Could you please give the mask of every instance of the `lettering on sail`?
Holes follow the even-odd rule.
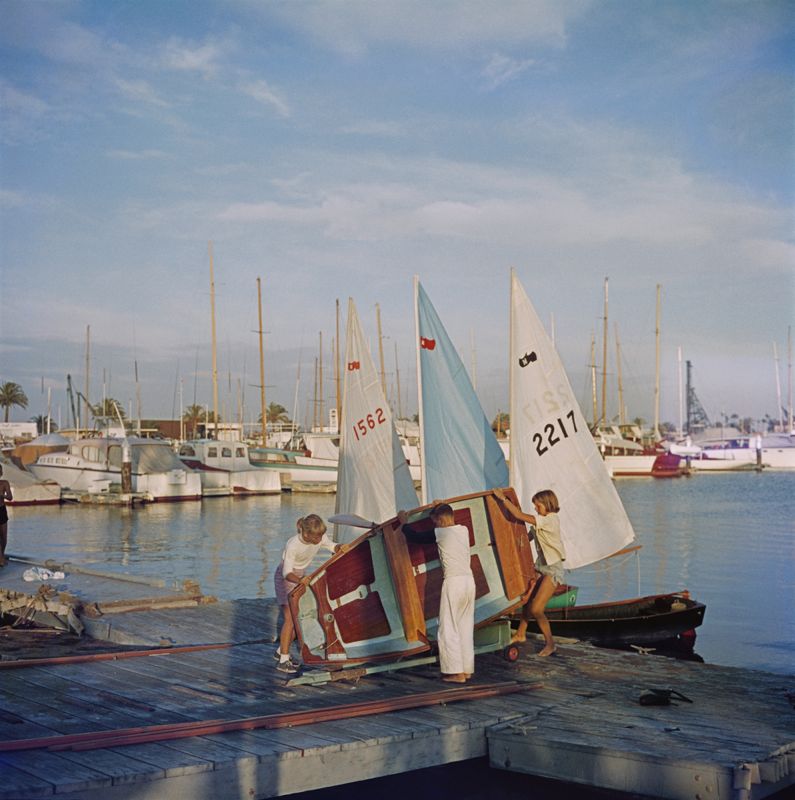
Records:
[[[386,420],[384,410],[380,407],[375,409],[374,413],[367,414],[365,417],[357,421],[353,426],[353,430],[357,441],[366,436],[369,430],[375,429],[377,425],[385,424]]]
[[[535,432],[531,437],[538,455],[542,456],[550,450],[554,446],[570,436],[578,432],[576,421],[575,413],[572,408],[565,415],[565,417],[558,417],[553,421],[545,424],[541,432]]]
[[[522,408],[522,414],[531,424],[535,425],[537,420],[542,420],[552,415],[558,414],[564,406],[571,405],[569,396],[566,390],[565,385],[561,384],[556,388],[556,393],[551,390],[544,391],[540,396],[534,398]]]

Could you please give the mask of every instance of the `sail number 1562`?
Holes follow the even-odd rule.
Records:
[[[353,430],[357,441],[361,438],[367,435],[368,431],[375,429],[376,426],[384,423],[386,419],[383,409],[379,407],[374,412],[359,420],[353,426]]]
[[[550,422],[544,425],[543,432],[537,432],[533,434],[532,439],[535,445],[536,451],[540,457],[545,454],[550,448],[564,439],[569,437],[570,433],[577,433],[577,426],[574,411],[570,410],[565,416],[565,418],[558,417],[554,422]],[[569,423],[563,421],[565,419],[569,420]]]

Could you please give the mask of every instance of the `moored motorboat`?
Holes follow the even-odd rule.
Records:
[[[9,459],[4,456],[0,456],[0,464],[3,470],[3,478],[9,481],[14,499],[5,503],[10,506],[45,505],[59,504],[61,500],[61,487],[53,481],[41,481],[25,470],[21,469]]]
[[[63,488],[79,493],[100,494],[108,492],[113,484],[122,485],[122,466],[128,456],[130,467],[130,491],[152,501],[197,500],[201,498],[201,483],[199,475],[185,466],[178,458],[168,442],[136,437],[118,438],[99,436],[79,439],[70,443],[66,451],[43,454],[27,468],[37,479],[55,481]]]
[[[240,441],[199,439],[182,442],[178,450],[178,456],[185,465],[200,475],[203,496],[270,494],[279,494],[282,488],[278,472],[253,465],[250,460],[248,445]]]

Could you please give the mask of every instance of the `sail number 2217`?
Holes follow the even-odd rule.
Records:
[[[540,456],[544,455],[550,448],[564,439],[569,437],[570,433],[577,433],[577,427],[574,411],[570,410],[565,416],[565,418],[558,417],[554,422],[550,422],[544,425],[543,432],[537,432],[533,434],[532,439],[535,445],[536,452]],[[570,420],[570,423],[565,422],[564,419]]]
[[[367,435],[368,431],[375,429],[376,426],[384,423],[386,419],[383,409],[379,407],[375,409],[374,413],[368,414],[363,418],[358,420],[353,426],[353,430],[357,441],[361,438]]]

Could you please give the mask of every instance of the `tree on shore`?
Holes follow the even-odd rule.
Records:
[[[111,417],[114,419],[121,417],[122,421],[126,419],[126,415],[122,404],[113,398],[108,397],[99,403],[90,406],[91,413],[95,417]]]
[[[182,418],[186,425],[187,430],[189,431],[188,438],[195,438],[198,426],[202,423],[216,423],[214,411],[209,411],[206,407],[196,404],[192,404],[185,409]],[[219,416],[218,422],[221,421]]]
[[[50,432],[54,432],[58,430],[58,426],[55,421],[50,418],[45,414],[32,417],[30,421],[35,423],[37,427],[37,431],[40,436],[48,430],[48,418],[49,420],[49,428]]]
[[[289,423],[290,421],[286,408],[279,403],[271,402],[266,409],[266,423],[270,424]],[[261,424],[262,420],[262,416],[260,413],[258,420]]]
[[[0,385],[0,404],[4,409],[4,422],[9,422],[9,410],[14,406],[18,406],[22,408],[27,408],[28,404],[28,398],[20,385],[14,382],[7,382]]]

